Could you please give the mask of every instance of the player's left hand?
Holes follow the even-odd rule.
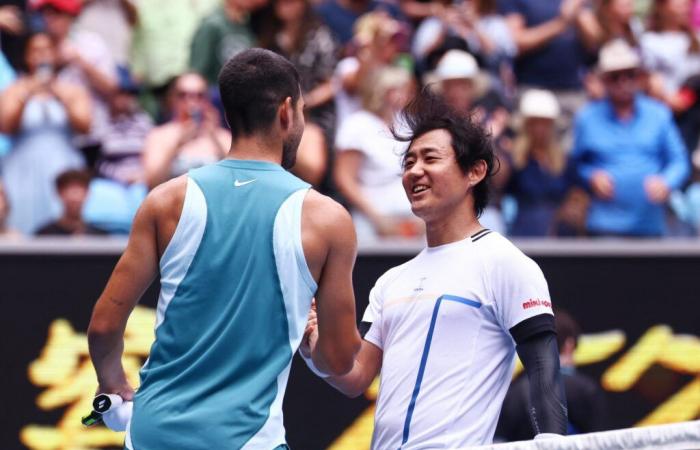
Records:
[[[648,199],[653,203],[663,203],[668,199],[670,192],[669,188],[665,181],[661,176],[653,175],[646,178],[644,182],[644,186]]]

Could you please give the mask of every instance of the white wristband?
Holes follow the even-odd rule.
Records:
[[[316,375],[321,378],[327,378],[331,376],[331,375],[323,372],[317,368],[313,362],[312,358],[304,356],[300,350],[298,354],[302,357],[306,364],[309,369]]]
[[[548,439],[564,437],[565,436],[554,433],[538,433],[534,438],[534,440]]]

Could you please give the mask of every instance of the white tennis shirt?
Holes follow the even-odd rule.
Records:
[[[363,321],[372,323],[365,339],[383,350],[383,357],[372,447],[376,450],[452,449],[491,443],[504,397],[510,383],[515,359],[515,343],[508,330],[528,318],[545,313],[552,314],[547,284],[539,266],[498,233],[484,230],[459,242],[425,249],[413,259],[386,272],[372,289]]]

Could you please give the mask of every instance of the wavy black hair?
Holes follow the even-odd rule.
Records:
[[[488,204],[490,193],[491,180],[497,169],[497,158],[495,157],[490,134],[469,115],[456,111],[441,98],[426,87],[403,109],[399,121],[402,126],[392,128],[392,133],[397,140],[411,143],[416,139],[432,130],[443,129],[451,134],[452,145],[458,163],[463,173],[467,173],[478,161],[483,160],[487,166],[486,177],[473,188],[475,214],[479,217]]]

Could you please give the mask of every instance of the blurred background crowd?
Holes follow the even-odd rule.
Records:
[[[396,115],[418,89],[434,89],[454,107],[469,114],[489,130],[501,165],[492,185],[491,204],[482,217],[483,225],[513,237],[600,236],[641,237],[696,236],[700,227],[700,1],[687,0],[3,0],[0,9],[0,233],[7,237],[128,233],[134,213],[149,190],[196,167],[222,159],[230,146],[230,135],[223,119],[216,80],[223,62],[241,50],[259,45],[289,57],[301,75],[307,125],[293,172],[321,191],[342,201],[351,211],[362,243],[388,238],[418,239],[423,227],[412,215],[400,181],[402,143],[394,139],[391,130],[402,130]]]

